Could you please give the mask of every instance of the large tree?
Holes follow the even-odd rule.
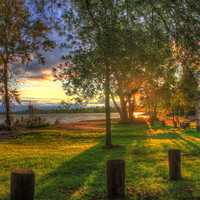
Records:
[[[72,53],[72,61],[75,65],[71,69],[67,68],[64,73],[79,74],[79,76],[68,76],[62,79],[68,94],[84,94],[83,96],[95,95],[102,87],[102,75],[103,74],[102,68],[105,64],[105,57],[109,65],[111,88],[110,90],[112,99],[121,117],[122,121],[127,121],[132,119],[135,105],[135,95],[138,91],[143,81],[145,69],[151,65],[155,67],[159,60],[164,59],[163,52],[165,43],[160,41],[165,41],[162,31],[159,27],[155,27],[156,20],[151,17],[152,13],[148,6],[146,9],[146,13],[140,13],[144,8],[137,5],[137,1],[118,1],[114,3],[113,1],[99,1],[98,3],[95,1],[82,1],[82,3],[78,3],[79,7],[81,28],[77,27],[81,42],[87,43],[84,48],[78,48],[78,50]],[[108,22],[109,16],[104,13],[111,13],[111,7],[113,10],[112,23]],[[119,101],[119,105],[116,100],[116,96]],[[107,11],[102,10],[107,9]]]
[[[100,88],[104,90],[105,97],[106,119],[106,147],[112,147],[111,134],[110,104],[110,86],[111,68],[118,44],[116,39],[117,27],[117,17],[116,19],[117,9],[116,2],[112,1],[95,1],[86,0],[82,1],[77,1],[73,4],[76,9],[70,16],[64,14],[64,19],[66,20],[73,15],[74,20],[72,20],[74,28],[76,29],[76,36],[73,40],[74,48],[72,53],[71,51],[74,67],[68,68],[64,70],[64,77],[68,77],[75,78],[70,82],[64,81],[64,85],[68,92],[68,94],[72,92],[70,85],[76,86],[73,89],[80,93],[81,92],[85,96],[90,97]]]
[[[110,82],[111,86],[109,90],[113,101],[122,119],[126,121],[133,118],[134,106],[134,95],[142,88],[146,89],[146,95],[153,104],[165,98],[164,92],[171,98],[169,102],[176,102],[173,97],[173,92],[178,92],[177,95],[184,90],[186,94],[184,96],[190,96],[193,101],[195,97],[187,94],[192,93],[173,81],[177,78],[181,80],[182,75],[178,68],[187,69],[183,74],[183,80],[186,71],[193,72],[193,77],[197,77],[198,71],[193,69],[198,68],[199,58],[199,6],[193,1],[144,1],[140,0],[132,1],[128,0],[124,1],[98,1],[86,0],[84,1],[77,1],[75,4],[76,11],[71,15],[65,15],[65,19],[72,16],[79,20],[72,21],[75,26],[76,37],[76,42],[72,40],[77,48],[71,53],[72,57],[67,59],[72,62],[72,67],[67,66],[59,76],[63,83],[68,94],[75,94],[90,97],[96,95],[103,90],[101,89]],[[109,82],[105,82],[106,78],[109,73]],[[178,77],[173,76],[174,72]],[[171,73],[170,77],[167,73]],[[166,89],[168,85],[170,89]]]

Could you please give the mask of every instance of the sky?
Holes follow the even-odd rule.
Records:
[[[37,103],[59,103],[63,100],[68,101],[69,97],[65,93],[62,87],[61,82],[55,81],[52,72],[52,68],[63,61],[62,56],[67,54],[68,50],[67,48],[59,48],[60,44],[64,41],[64,38],[60,37],[57,32],[52,30],[49,34],[48,37],[55,42],[57,47],[47,52],[41,52],[45,58],[45,64],[41,64],[35,59],[26,65],[16,64],[14,66],[14,73],[16,77],[17,83],[17,88],[19,92],[20,96],[21,102],[25,102],[29,101]],[[37,15],[35,4],[27,0],[27,5],[32,13],[32,17],[41,15]],[[56,9],[56,14],[55,19],[61,15],[60,11]],[[46,16],[48,16],[48,8],[45,12]],[[66,0],[66,7],[70,6],[69,5]]]
[[[66,55],[68,50],[65,48],[64,50],[58,47],[50,51],[46,52],[43,53],[44,56],[46,61],[44,65],[41,64],[36,60],[23,67],[19,66],[15,66],[17,74],[18,89],[20,94],[20,97],[22,101],[29,101],[41,103],[59,103],[63,100],[68,101],[69,99],[65,93],[62,87],[62,85],[60,81],[55,81],[54,76],[53,78],[52,68],[62,62],[63,62],[62,57],[64,55]],[[61,40],[57,38],[58,36],[54,33],[52,37],[57,42]]]
[[[67,101],[68,100],[67,96],[64,91],[60,82],[54,80],[51,69],[50,65],[48,69],[41,69],[40,73],[38,76],[25,78],[20,78],[19,81],[19,88],[20,96],[22,101],[34,101],[40,103],[58,103],[62,101],[63,100]]]
[[[63,89],[60,81],[55,81],[52,72],[52,68],[59,64],[59,63],[63,63],[62,56],[67,54],[69,51],[69,47],[60,48],[61,44],[66,41],[66,36],[60,36],[57,32],[52,30],[48,35],[50,39],[56,42],[56,47],[50,51],[46,52],[41,52],[45,58],[45,64],[41,64],[35,59],[30,63],[27,66],[15,65],[14,71],[16,75],[18,91],[19,91],[21,100],[22,102],[31,101],[41,103],[60,103],[62,100],[69,101],[69,97],[65,93]],[[61,19],[62,11],[61,9],[56,9],[56,14],[54,14],[54,18],[59,20]],[[65,11],[71,8],[71,7],[68,1],[64,1]],[[36,14],[34,4],[30,3],[29,5],[32,13]],[[45,12],[48,17],[48,8]],[[69,35],[71,34],[66,34]]]
[[[43,56],[45,57],[45,63],[46,64],[42,65],[36,61],[38,60],[33,60],[29,65],[23,68],[18,69],[19,73],[17,73],[18,87],[22,101],[32,101],[40,103],[60,103],[62,100],[69,101],[70,98],[66,95],[62,87],[62,83],[59,81],[55,81],[52,72],[52,68],[60,63],[64,62],[61,57],[69,52],[69,47],[60,48],[61,44],[66,41],[67,36],[60,36],[56,31],[52,31],[49,35],[49,38],[53,40],[56,44],[57,48],[52,49],[52,50],[47,52],[43,52]],[[54,18],[59,20],[62,23],[60,20],[62,15],[62,9],[56,7]],[[71,8],[69,1],[64,1],[65,11]],[[49,11],[47,8],[46,13],[47,17]],[[30,7],[33,13],[34,11],[33,7]],[[65,35],[69,35],[67,31]]]

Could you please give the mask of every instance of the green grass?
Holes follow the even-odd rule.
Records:
[[[9,200],[9,182],[11,170],[15,168],[32,168],[36,174],[36,200],[91,200],[106,199],[106,187],[105,166],[107,159],[124,159],[126,162],[126,179],[127,199],[135,199],[135,194],[139,193],[145,196],[149,196],[153,199],[182,200],[194,199],[200,197],[200,136],[192,129],[182,132],[168,127],[164,128],[158,126],[150,129],[143,125],[125,125],[115,124],[113,127],[113,143],[121,145],[117,148],[114,148],[110,150],[103,148],[104,140],[104,133],[89,133],[77,131],[78,132],[59,130],[39,130],[25,135],[15,139],[4,140],[0,142],[0,200]],[[182,150],[182,168],[183,180],[176,182],[169,182],[168,177],[167,150],[171,148],[177,148]]]

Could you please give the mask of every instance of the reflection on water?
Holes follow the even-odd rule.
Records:
[[[36,115],[46,119],[48,123],[53,123],[57,120],[58,120],[62,123],[69,123],[82,121],[89,120],[98,120],[105,119],[105,114],[103,113],[53,113],[49,114],[38,114]],[[16,114],[12,116],[14,117],[12,118],[19,119],[22,117],[28,117],[28,115],[26,114]],[[119,118],[119,114],[117,113],[112,113],[112,118]],[[3,123],[5,119],[4,116],[5,115],[0,115],[0,123]]]

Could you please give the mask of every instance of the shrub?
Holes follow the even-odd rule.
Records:
[[[13,126],[15,127],[30,128],[38,128],[45,127],[49,126],[49,124],[46,120],[45,118],[42,118],[38,116],[33,116],[31,117],[26,118],[22,117],[20,118],[22,119],[18,119],[14,122]]]

